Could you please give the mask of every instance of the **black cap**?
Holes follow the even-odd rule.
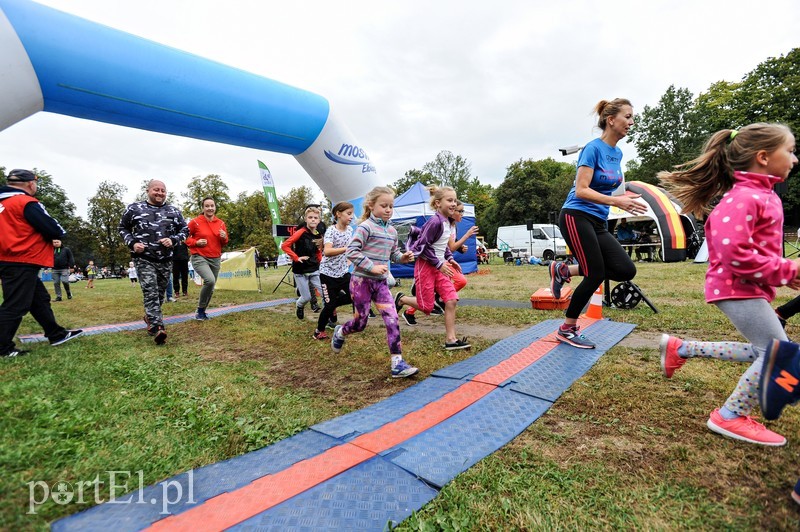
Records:
[[[13,169],[8,175],[7,179],[11,182],[26,182],[33,181],[37,180],[37,176],[32,172],[28,170],[22,169]]]

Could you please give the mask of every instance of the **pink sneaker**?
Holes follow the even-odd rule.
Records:
[[[732,420],[727,420],[719,414],[719,409],[716,409],[711,413],[707,423],[708,428],[712,431],[727,437],[751,443],[769,446],[782,446],[786,444],[786,439],[782,436],[768,429],[762,424],[756,421],[751,416],[741,416]]]
[[[663,333],[660,343],[661,361],[661,365],[663,373],[667,378],[671,378],[676,370],[686,363],[687,359],[678,355],[678,349],[684,342],[680,339]]]

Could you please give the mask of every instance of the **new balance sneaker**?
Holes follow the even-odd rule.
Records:
[[[463,337],[462,339],[457,339],[453,342],[446,342],[444,346],[445,350],[457,350],[469,348],[471,347],[471,344],[467,342],[467,337]]]
[[[13,358],[26,355],[29,354],[29,351],[25,350],[14,349],[9,352],[1,355],[0,354],[0,358]]]
[[[204,321],[212,319],[207,315],[207,314],[205,309],[198,308],[194,319],[200,321]]]
[[[782,446],[786,444],[786,439],[782,436],[768,429],[762,424],[756,421],[751,416],[741,416],[731,420],[724,419],[719,413],[719,409],[716,409],[711,413],[707,423],[708,428],[712,431],[727,437],[751,443],[769,446]]]
[[[597,346],[584,335],[580,333],[580,327],[576,325],[570,327],[567,329],[559,328],[556,335],[558,340],[580,349],[593,349]]]
[[[82,329],[78,329],[76,330],[67,330],[65,336],[59,339],[54,341],[50,341],[50,346],[57,346],[80,336],[84,333]]]
[[[395,297],[395,307],[398,314],[399,314],[403,306],[403,304],[401,300],[404,296],[404,292],[398,292]]]
[[[570,274],[568,265],[562,261],[551,261],[548,268],[550,277],[550,289],[552,294],[555,299],[561,299],[561,291],[564,283],[570,282]]]
[[[317,340],[325,340],[329,339],[329,337],[325,331],[320,331],[316,330],[313,334],[313,338]]]
[[[401,359],[393,368],[392,366],[391,374],[392,378],[404,378],[412,376],[418,372],[418,368],[412,366],[408,364],[405,360]]]
[[[800,364],[798,364],[798,344],[791,342],[772,340],[768,346],[766,351],[760,376],[760,383],[759,401],[763,415],[768,420],[777,419],[786,405],[796,403],[800,397]]]
[[[409,326],[413,326],[417,324],[417,321],[414,314],[407,311],[405,311],[401,313],[404,320]]]
[[[337,325],[333,333],[331,340],[331,348],[334,353],[339,353],[341,350],[345,342],[345,338],[341,331],[343,326]]]
[[[297,319],[302,320],[304,319],[304,307],[298,307],[300,306],[296,307],[296,315]]]
[[[154,338],[154,342],[158,345],[162,345],[166,343],[167,334],[163,326],[159,326],[156,333]]]
[[[662,371],[666,378],[670,378],[676,370],[686,363],[687,359],[678,355],[678,349],[684,342],[680,339],[663,333],[660,342],[661,363]]]

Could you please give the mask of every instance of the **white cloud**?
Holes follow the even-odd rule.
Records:
[[[494,185],[502,181],[507,166],[520,158],[558,157],[557,147],[585,142],[593,136],[591,109],[599,99],[621,96],[631,99],[637,108],[655,104],[671,83],[698,93],[717,80],[736,81],[768,57],[784,54],[797,44],[800,4],[793,0],[756,4],[746,0],[695,2],[676,0],[595,2],[572,0],[557,3],[517,0],[496,3],[444,2],[284,2],[181,0],[126,3],[103,0],[41,0],[43,4],[222,63],[317,93],[328,99],[361,144],[366,147],[381,176],[389,183],[431,160],[445,148],[471,161],[473,174]],[[255,159],[262,159],[272,171],[280,195],[299,185],[316,186],[291,156],[164,135],[44,113],[40,113],[0,132],[0,166],[44,169],[51,173],[83,212],[99,181],[107,179],[126,184],[131,199],[144,178],[160,177],[177,193],[193,176],[218,173],[227,181],[233,194],[260,189]],[[754,20],[765,17],[777,22],[754,27]],[[636,156],[632,146],[621,145],[627,159]]]

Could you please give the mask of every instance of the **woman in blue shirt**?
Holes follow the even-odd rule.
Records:
[[[600,100],[594,110],[599,118],[597,126],[602,130],[601,136],[588,143],[580,154],[575,182],[561,210],[559,224],[562,233],[578,264],[570,265],[556,260],[550,263],[551,290],[555,298],[560,298],[561,288],[573,275],[582,275],[583,279],[574,292],[565,314],[565,321],[558,330],[557,339],[578,348],[589,349],[595,348],[595,344],[580,332],[577,319],[595,291],[606,278],[621,282],[633,279],[636,273],[635,265],[615,237],[608,231],[607,218],[611,205],[635,215],[645,213],[646,207],[634,200],[640,195],[625,194],[623,189],[617,190],[624,181],[621,167],[622,153],[617,144],[628,132],[633,123],[633,107],[627,99],[618,98],[610,101]]]

